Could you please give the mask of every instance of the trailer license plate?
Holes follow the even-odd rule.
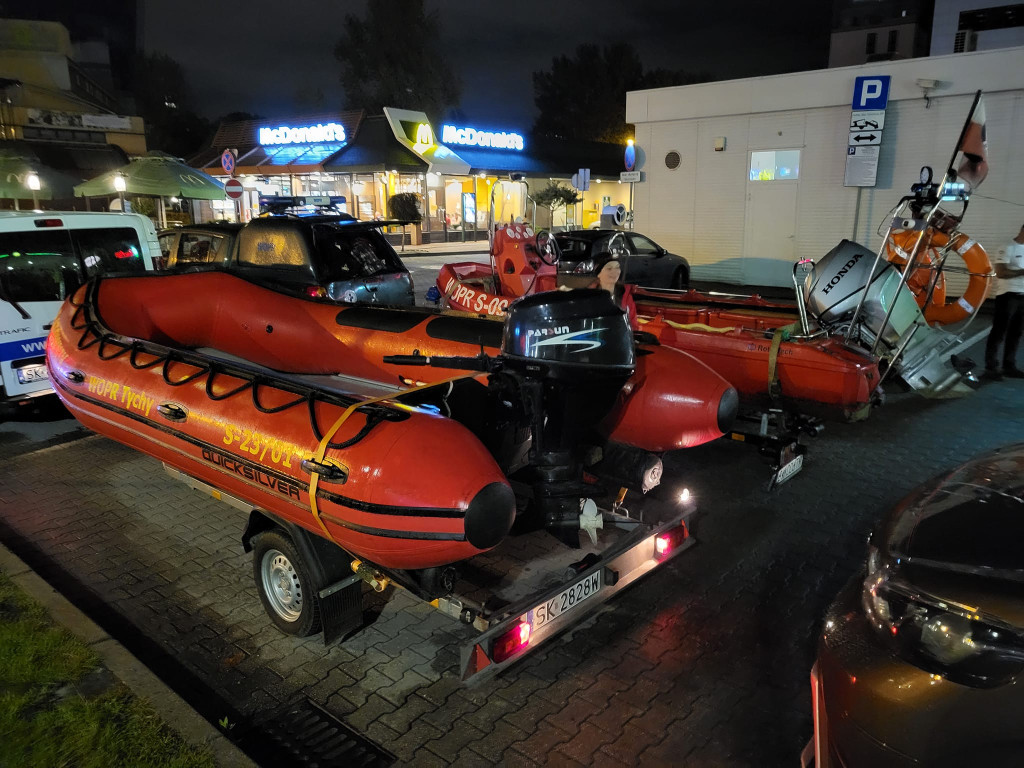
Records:
[[[797,474],[802,468],[804,458],[803,454],[799,454],[794,458],[779,469],[776,476],[775,485],[779,485]]]
[[[18,381],[22,384],[32,383],[38,381],[48,380],[48,373],[45,365],[34,365],[16,369]]]
[[[560,616],[571,610],[587,599],[598,593],[602,587],[600,569],[564,590],[555,597],[536,607],[531,611],[528,618],[534,630],[539,629]]]

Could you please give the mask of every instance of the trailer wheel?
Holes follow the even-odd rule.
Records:
[[[320,631],[322,626],[314,580],[309,576],[309,570],[290,538],[278,529],[260,533],[252,540],[254,576],[260,598],[265,610],[277,627],[287,634],[300,637],[308,636]]]

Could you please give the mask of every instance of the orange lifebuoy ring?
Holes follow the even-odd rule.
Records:
[[[930,323],[942,325],[958,322],[972,315],[986,298],[992,274],[992,266],[986,251],[978,242],[962,233],[956,233],[950,244],[950,236],[940,231],[930,228],[925,233],[917,260],[920,264],[908,278],[908,285],[913,292],[926,320]],[[969,274],[968,286],[963,295],[947,304],[945,278],[942,272],[935,274],[936,265],[940,259],[939,249],[952,247],[963,260]],[[901,266],[905,265],[918,237],[918,232],[908,230],[892,234],[887,245],[888,261]],[[925,304],[934,277],[935,283],[930,300]]]
[[[907,284],[914,295],[919,307],[925,311],[925,303],[933,280],[935,280],[935,286],[931,293],[930,304],[941,306],[945,305],[945,277],[941,272],[937,273],[935,267],[941,257],[935,245],[929,241],[927,231],[917,257],[918,266],[907,279]],[[887,244],[887,257],[890,262],[902,268],[906,263],[916,243],[918,232],[911,230],[904,230],[892,234]]]

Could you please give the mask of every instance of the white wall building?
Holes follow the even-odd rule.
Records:
[[[992,50],[998,48],[1024,45],[1024,12],[1018,3],[995,0],[936,0],[932,25],[930,55],[935,56],[962,52]],[[1019,62],[1017,67],[1024,67],[1024,62]]]
[[[821,257],[844,237],[876,249],[881,242],[876,230],[918,177],[921,165],[932,165],[938,180],[949,162],[976,89],[985,91],[990,173],[971,203],[961,228],[992,251],[1017,231],[1024,219],[1024,47],[981,52],[632,92],[627,94],[626,121],[636,126],[636,145],[642,150],[644,178],[634,189],[635,228],[691,262],[693,278],[751,285],[789,285],[794,259]],[[889,75],[891,82],[874,187],[846,187],[844,180],[855,77]],[[918,81],[936,83],[927,98]]]

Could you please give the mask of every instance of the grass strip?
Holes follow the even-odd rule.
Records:
[[[131,766],[139,768],[214,768],[213,755],[184,741],[147,705],[105,670],[92,650],[72,634],[54,625],[44,609],[24,594],[0,570],[0,767],[35,768],[108,768],[112,766]]]

